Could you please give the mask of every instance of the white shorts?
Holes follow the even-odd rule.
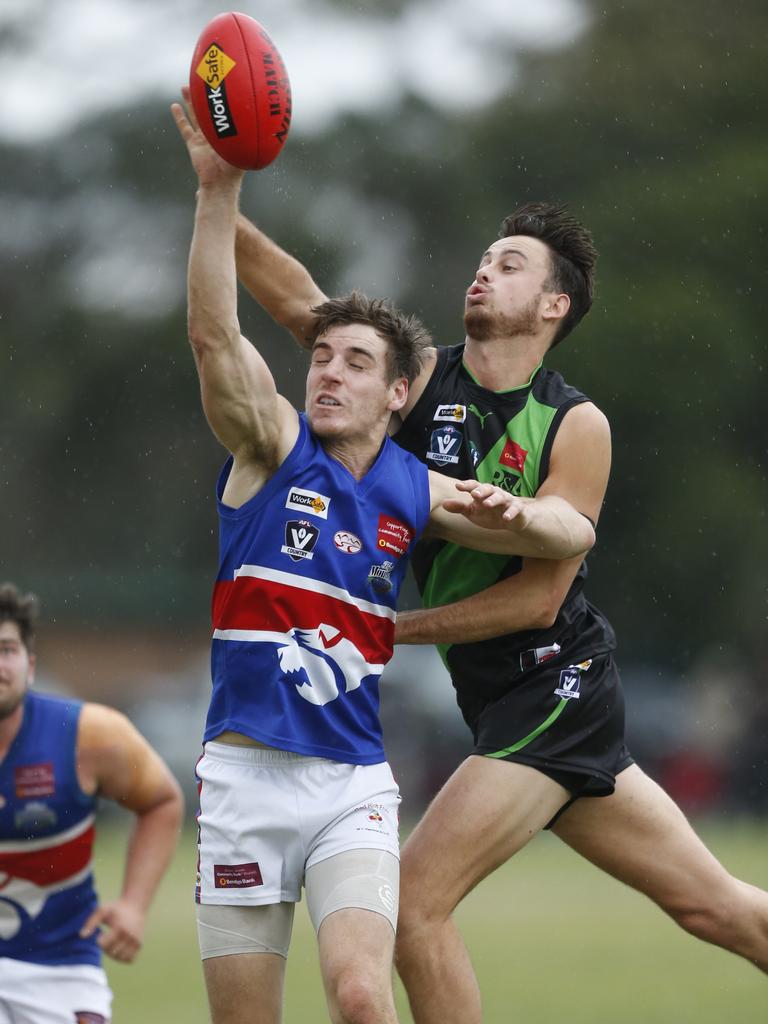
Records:
[[[388,763],[358,766],[276,750],[208,742],[196,769],[200,784],[197,903],[221,905],[255,905],[300,901],[306,869],[341,852],[363,849],[384,850],[399,858],[398,816],[399,792]]]
[[[0,1024],[107,1024],[111,1018],[112,995],[105,972],[101,968],[90,965],[42,965],[9,958],[0,958]]]

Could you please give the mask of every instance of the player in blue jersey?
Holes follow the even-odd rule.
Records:
[[[305,887],[332,1020],[389,1024],[396,1020],[391,987],[391,969],[398,901],[398,790],[385,759],[378,716],[378,679],[392,652],[397,595],[413,545],[426,532],[489,552],[567,558],[590,547],[594,533],[588,520],[557,496],[523,500],[476,481],[455,485],[394,444],[386,434],[391,415],[404,406],[427,339],[421,324],[359,294],[324,302],[316,309],[304,413],[300,415],[279,393],[263,357],[241,336],[237,315],[234,249],[238,198],[243,173],[220,160],[179,104],[172,109],[198,178],[197,206],[189,266],[189,335],[199,375],[205,413],[216,436],[230,453],[217,485],[221,557],[213,598],[212,691],[200,777],[198,931],[214,1024],[276,1023],[281,1017],[283,978],[295,904]]]
[[[450,543],[421,545],[413,560],[426,608],[398,618],[397,643],[438,643],[449,667],[462,711],[475,736],[475,748],[438,795],[404,847],[397,959],[418,1024],[475,1024],[481,1017],[480,992],[452,913],[465,894],[546,826],[597,866],[649,896],[686,930],[768,969],[768,894],[731,876],[704,846],[673,801],[635,764],[624,744],[623,697],[613,654],[615,639],[609,622],[583,595],[584,570],[581,557],[558,562],[524,558],[493,566]],[[596,254],[590,236],[565,210],[534,202],[507,218],[476,266],[465,297],[465,344],[429,351],[400,411],[399,442],[434,466],[440,445],[452,445],[456,461],[437,463],[441,472],[490,480],[517,494],[557,494],[596,522],[603,501],[610,464],[610,432],[605,416],[583,395],[541,364],[546,352],[574,328],[590,308]],[[325,297],[305,268],[241,216],[236,244],[238,273],[253,295],[306,348],[312,335],[316,306]]]
[[[110,1020],[111,994],[101,963],[102,951],[121,963],[133,961],[141,946],[147,910],[175,849],[183,810],[180,788],[163,762],[123,715],[104,706],[40,694],[31,689],[35,670],[34,641],[37,600],[31,595],[22,595],[13,584],[0,584],[0,1024],[97,1024]],[[92,852],[97,796],[112,799],[135,814],[137,820],[128,846],[122,892],[116,900],[99,905],[92,873]]]

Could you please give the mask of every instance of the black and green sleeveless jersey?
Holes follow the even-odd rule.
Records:
[[[463,364],[464,345],[439,349],[435,369],[422,395],[394,439],[434,469],[458,479],[476,477],[479,481],[493,483],[519,496],[533,497],[546,478],[553,441],[564,415],[571,408],[590,399],[565,383],[560,373],[539,366],[527,384],[505,392],[493,392],[478,384]],[[552,627],[521,632],[474,643],[439,645],[440,653],[452,676],[463,713],[470,725],[485,705],[503,696],[531,666],[532,650],[560,645],[561,658],[572,664],[615,648],[615,637],[609,622],[582,595],[587,566],[583,562]],[[433,607],[465,598],[521,571],[522,558],[475,552],[441,540],[426,540],[419,543],[411,561],[424,606]]]

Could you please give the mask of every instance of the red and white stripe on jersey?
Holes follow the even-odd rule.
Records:
[[[294,628],[314,629],[330,624],[352,643],[368,662],[385,664],[391,656],[396,615],[394,608],[356,597],[344,589],[327,583],[258,565],[243,565],[236,573],[233,581],[217,581],[214,590],[212,610],[214,638],[225,640],[278,641]]]
[[[0,893],[13,877],[33,882],[36,886],[49,886],[66,881],[81,880],[90,871],[95,830],[95,816],[91,813],[76,825],[65,831],[37,839],[0,841]]]

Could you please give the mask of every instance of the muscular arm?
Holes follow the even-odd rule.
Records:
[[[84,925],[82,934],[89,935],[98,927],[105,929],[98,941],[106,953],[118,960],[132,961],[142,942],[146,913],[174,852],[182,820],[183,802],[178,784],[161,758],[123,715],[113,709],[95,704],[86,704],[81,712],[77,745],[78,774],[82,788],[113,800],[134,813],[135,821],[126,852],[124,879],[120,896],[117,900],[99,907]]]
[[[525,557],[521,572],[478,593],[448,605],[398,614],[394,642],[414,644],[453,642],[468,643],[529,629],[546,628],[552,625],[582,561],[581,556],[558,561]],[[597,522],[604,497],[610,466],[610,431],[604,415],[592,404],[584,404],[571,409],[564,418],[553,445],[549,475],[535,497],[557,496],[564,499],[577,511]]]
[[[282,249],[241,213],[236,222],[236,255],[237,275],[247,290],[275,321],[290,331],[302,347],[311,349],[311,334],[315,318],[310,309],[324,301],[327,297],[317,285],[304,265]]]
[[[595,539],[594,529],[589,519],[574,509],[567,501],[555,494],[530,499],[515,497],[494,486],[473,481],[456,482],[430,470],[430,488],[433,505],[426,535],[437,536],[468,548],[496,553],[555,559],[570,558],[584,553],[593,546]]]

